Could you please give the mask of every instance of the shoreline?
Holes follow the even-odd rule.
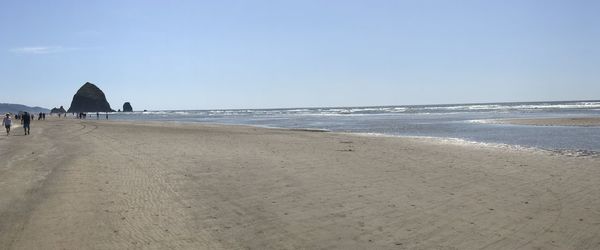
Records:
[[[8,249],[121,249],[125,248],[180,249],[277,249],[320,248],[337,249],[360,248],[364,249],[499,248],[596,248],[600,242],[594,235],[599,231],[600,172],[597,158],[570,157],[484,147],[467,147],[412,138],[365,137],[354,134],[306,132],[235,125],[189,124],[54,119],[32,123],[31,136],[12,136],[0,138],[0,154],[7,164],[0,167],[0,187],[5,192],[0,201],[0,244]]]
[[[549,155],[556,155],[556,154],[569,157],[600,157],[600,151],[589,150],[585,149],[551,149],[513,144],[503,143],[483,142],[465,139],[461,138],[449,137],[421,136],[397,135],[393,135],[374,133],[340,133],[352,136],[363,136],[376,138],[381,137],[387,138],[414,139],[424,142],[435,143],[442,145],[449,145],[470,147],[476,147],[495,149],[506,150],[518,152],[539,153]]]
[[[505,119],[499,119],[491,120],[491,123],[502,124],[520,125],[537,126],[565,126],[588,127],[600,127],[600,117],[567,117],[565,118],[527,118]]]
[[[322,133],[327,133],[354,136],[363,136],[377,138],[383,137],[386,138],[399,138],[414,139],[444,145],[468,146],[489,148],[547,154],[548,155],[561,155],[569,157],[600,157],[600,151],[585,149],[545,148],[515,144],[492,142],[486,142],[454,137],[421,136],[405,135],[399,135],[379,133],[343,132],[317,128],[292,128],[257,125],[208,122],[186,121],[166,121],[144,120],[120,120],[116,119],[112,120],[96,119],[71,119],[64,119],[85,122],[102,122],[127,124],[136,126],[153,125],[165,125],[169,124],[183,126],[198,126],[221,127],[244,128],[252,129],[253,128],[297,132]],[[528,122],[545,122],[547,119],[570,120],[574,118],[547,118],[525,119],[517,118],[513,119],[477,120],[482,123],[484,121],[499,124],[518,125],[541,126],[560,126],[558,125],[543,125],[523,124],[511,123],[514,121],[526,120]],[[587,122],[589,120],[596,122],[600,122],[600,117],[577,117],[575,121],[583,120]],[[51,120],[58,119],[52,116]]]
[[[470,146],[528,152],[533,153],[539,153],[551,155],[557,154],[569,157],[600,157],[600,151],[586,149],[544,148],[515,144],[492,142],[487,142],[471,140],[462,138],[452,137],[420,136],[406,135],[398,135],[379,133],[343,132],[317,128],[291,128],[255,125],[206,122],[174,121],[151,121],[129,120],[109,120],[109,122],[121,122],[125,124],[137,125],[150,124],[154,123],[159,124],[168,123],[193,126],[219,126],[230,127],[253,128],[288,131],[293,132],[328,133],[355,136],[363,136],[375,138],[400,138],[413,139],[445,145]],[[501,124],[522,125],[524,124],[514,124],[506,122]],[[520,119],[505,119],[504,121],[511,121]],[[588,117],[576,119],[590,119]],[[543,122],[546,118],[540,118]],[[530,120],[539,120],[537,119],[527,119]],[[563,118],[567,120],[572,118]],[[108,121],[100,119],[99,121]],[[89,120],[93,122],[98,120]],[[503,120],[492,120],[495,121],[501,121]]]

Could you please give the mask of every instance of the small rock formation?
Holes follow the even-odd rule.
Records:
[[[87,81],[77,92],[74,96],[69,109],[68,110],[69,113],[87,112],[115,112],[111,108],[109,103],[108,103],[104,94],[97,86]]]
[[[60,106],[60,108],[53,108],[50,113],[53,114],[58,114],[67,113],[67,111],[62,107],[64,106]]]
[[[133,109],[130,103],[129,102],[125,102],[123,105],[123,112],[133,112]]]

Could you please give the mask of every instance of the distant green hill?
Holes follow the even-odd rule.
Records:
[[[24,105],[18,104],[0,103],[0,114],[9,113],[17,113],[21,111],[24,111],[32,113],[38,113],[42,112],[45,113],[49,113],[50,110],[40,107],[31,107]]]

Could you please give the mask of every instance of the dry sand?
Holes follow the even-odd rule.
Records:
[[[592,126],[600,126],[600,117],[581,117],[577,118],[550,118],[528,119],[515,119],[497,120],[494,122],[502,123],[520,125],[548,126],[583,126],[587,127]]]
[[[599,158],[569,157],[541,152],[529,152],[470,145],[454,145],[419,139],[356,136],[341,134],[225,126],[63,120],[51,120],[42,122],[33,121],[31,136],[21,136],[22,129],[13,130],[20,136],[0,136],[0,248],[5,249],[539,249],[600,249],[600,162]]]

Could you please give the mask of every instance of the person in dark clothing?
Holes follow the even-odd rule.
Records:
[[[26,112],[25,112],[23,116],[22,117],[23,129],[24,127],[25,135],[31,134],[30,133],[30,123],[32,118],[33,117]]]

